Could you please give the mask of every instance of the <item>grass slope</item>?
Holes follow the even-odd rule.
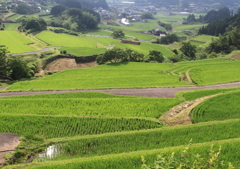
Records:
[[[97,66],[89,68],[81,69],[75,69],[63,71],[40,79],[39,80],[25,81],[15,83],[5,90],[11,91],[28,90],[53,90],[76,89],[86,89],[109,88],[136,88],[149,87],[172,86],[181,86],[186,85],[186,82],[179,81],[179,77],[176,75],[170,75],[163,72],[165,70],[171,67],[171,64],[149,63],[137,63],[132,62],[128,63],[115,63]]]
[[[1,37],[0,41],[0,45],[5,45],[11,53],[17,53],[30,52],[35,50],[29,46],[28,45],[32,43],[34,43],[19,33],[15,31],[0,31],[0,37]]]

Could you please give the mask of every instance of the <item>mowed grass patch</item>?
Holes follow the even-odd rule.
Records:
[[[80,116],[96,116],[129,117],[146,117],[157,118],[167,111],[172,107],[180,103],[181,101],[177,99],[150,98],[144,97],[122,96],[107,95],[105,98],[105,94],[99,94],[99,98],[94,92],[93,96],[85,97],[87,95],[83,93],[73,93],[71,94],[62,94],[54,95],[58,97],[53,97],[50,95],[40,95],[37,97],[32,96],[24,97],[18,97],[0,98],[0,104],[1,108],[0,113],[15,114],[20,114],[24,115],[28,114],[45,115],[57,115]],[[87,94],[91,96],[91,93]]]
[[[155,38],[157,38],[157,36],[150,35],[141,33],[135,32],[124,31],[125,36],[126,38],[126,35],[137,38],[137,39],[142,40],[151,40]]]
[[[53,46],[70,47],[86,47],[95,48],[99,47],[115,45],[117,43],[119,41],[111,38],[101,37],[96,37],[80,36],[76,36],[64,34],[59,34],[48,31],[44,31],[38,34],[37,33],[37,38]]]
[[[205,101],[197,106],[192,110],[191,117],[194,123],[210,121],[215,121],[231,119],[239,119],[240,117],[240,106],[239,102],[240,98],[240,91],[238,90],[239,91],[224,94],[217,96],[216,96]]]
[[[34,43],[19,33],[15,31],[0,31],[0,45],[5,45],[11,53],[17,53],[30,52],[35,50],[29,46],[28,45],[32,43]]]
[[[145,55],[149,54],[149,51],[153,50],[157,50],[161,52],[164,56],[168,57],[174,55],[174,53],[165,47],[161,45],[150,43],[145,42],[141,42],[141,44],[140,45],[126,44],[121,43],[115,46],[115,47],[122,48],[128,48],[143,54]]]
[[[90,30],[92,31],[88,31],[87,34],[92,35],[96,35],[107,36],[111,36],[112,32],[111,31],[103,30]]]
[[[5,27],[5,31],[8,30],[17,30],[18,28],[21,24],[19,23],[4,23]]]
[[[28,90],[54,90],[77,89],[89,89],[112,88],[138,88],[149,87],[172,86],[181,86],[186,85],[186,82],[179,81],[179,76],[167,74],[162,71],[171,67],[171,64],[155,63],[136,63],[132,62],[128,63],[119,63],[103,65],[82,69],[75,69],[63,71],[40,79],[39,80],[25,81],[15,83],[5,90],[11,91]]]
[[[197,66],[199,67],[193,67],[190,72],[190,75],[192,79],[196,84],[200,85],[215,84],[220,83],[224,83],[240,81],[240,61],[226,61],[223,63],[216,64]]]
[[[105,52],[106,50],[106,48],[98,48],[82,47],[70,47],[68,48],[62,48],[58,50],[63,51],[67,51],[67,53],[72,55],[79,56],[87,56],[101,54]]]
[[[199,28],[203,26],[205,26],[205,24],[201,24],[191,25],[179,25],[181,24],[177,25],[179,24],[176,24],[172,25],[174,29],[178,30],[176,31],[185,30],[189,30],[195,28]]]

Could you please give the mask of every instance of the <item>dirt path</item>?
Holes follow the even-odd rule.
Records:
[[[31,54],[40,53],[48,50],[54,48],[63,48],[61,47],[45,47],[47,48],[43,48],[42,50],[30,52],[21,53],[11,54],[9,55],[16,55],[14,56],[18,55],[22,55]]]
[[[21,137],[12,133],[0,133],[0,167],[1,169],[1,164],[3,164],[5,160],[4,157],[3,159],[4,154],[11,152],[13,152],[15,148],[20,142],[19,139]]]
[[[191,101],[185,102],[172,108],[172,109],[167,112],[162,116],[161,116],[159,120],[164,124],[170,126],[181,125],[185,125],[192,124],[192,121],[190,117],[190,112],[191,114],[192,109],[204,101],[212,97],[219,95],[220,94],[218,94],[214,95],[208,96]]]
[[[210,89],[221,88],[238,87],[240,86],[240,82],[234,82],[236,83],[232,83],[213,85],[197,87],[183,87],[155,88],[132,89],[103,89],[83,90],[71,90],[51,91],[36,91],[16,92],[0,92],[0,97],[17,96],[30,95],[43,94],[62,93],[81,92],[91,92],[89,91],[103,92],[111,94],[119,95],[138,96],[148,97],[165,98],[174,98],[176,93],[182,91],[187,91],[199,89]]]

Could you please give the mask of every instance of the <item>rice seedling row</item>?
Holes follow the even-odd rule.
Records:
[[[120,132],[125,131],[147,129],[158,128],[162,126],[157,122],[152,121],[143,119],[125,118],[117,118],[85,117],[47,116],[15,115],[0,114],[0,133],[4,133],[9,132],[14,133],[21,136],[32,135],[41,135],[47,139],[51,138],[68,137],[86,135],[91,135],[107,133],[112,132]]]

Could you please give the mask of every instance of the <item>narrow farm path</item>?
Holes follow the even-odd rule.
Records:
[[[21,53],[11,54],[9,55],[14,55],[14,56],[18,55],[22,55],[31,54],[40,53],[48,50],[54,48],[63,48],[61,47],[45,47],[47,48],[43,48],[42,50],[30,52]]]
[[[192,124],[191,117],[190,119],[190,114],[193,108],[195,107],[204,101],[212,97],[219,95],[220,94],[215,94],[217,95],[212,95],[203,97],[192,101],[188,101],[174,107],[163,115],[164,116],[161,116],[159,120],[163,122],[163,124],[170,126],[181,125],[185,125]]]
[[[138,96],[146,97],[165,98],[174,98],[176,93],[182,91],[189,91],[199,89],[210,89],[221,88],[238,87],[240,86],[240,82],[233,82],[235,83],[230,83],[213,85],[203,86],[183,87],[173,87],[153,88],[146,88],[138,89],[134,88],[130,89],[100,89],[72,90],[66,90],[46,91],[35,91],[15,92],[9,92],[2,90],[0,93],[0,97],[17,96],[29,95],[44,94],[70,93],[77,92],[101,92],[118,95]]]

